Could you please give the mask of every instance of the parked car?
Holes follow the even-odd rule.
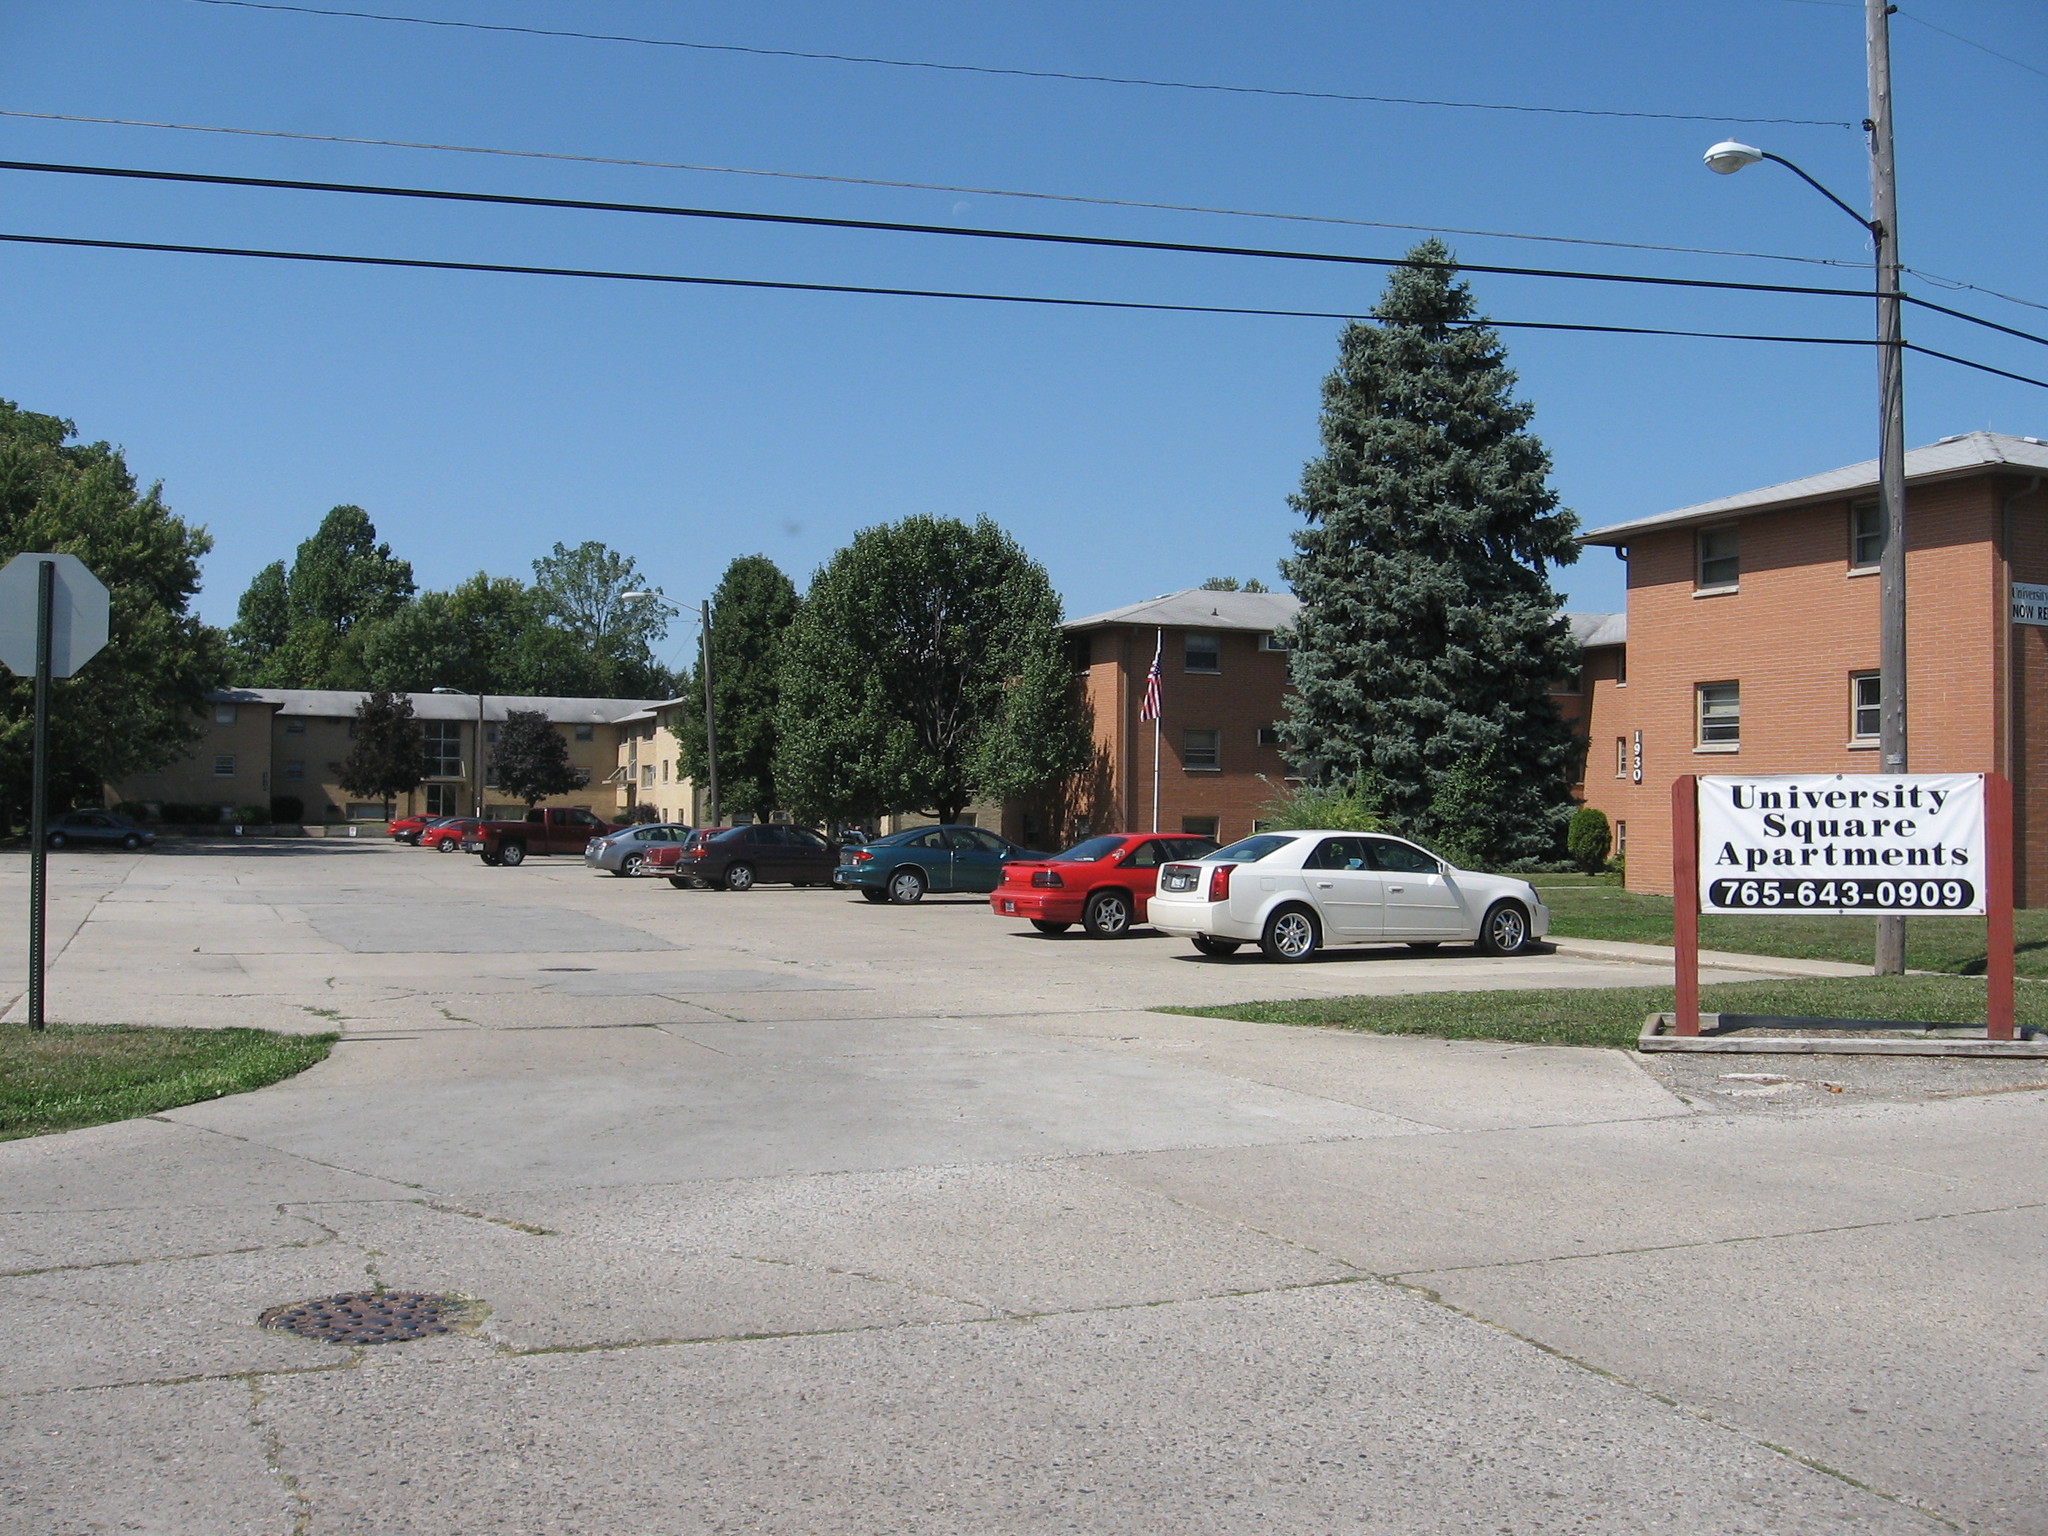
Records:
[[[1002,867],[1002,882],[990,897],[991,910],[1000,916],[1025,917],[1042,933],[1058,934],[1079,922],[1093,938],[1119,938],[1146,921],[1160,868],[1173,861],[1197,859],[1216,850],[1214,839],[1156,832],[1092,837],[1046,860],[1013,859]]]
[[[423,833],[427,828],[452,818],[439,816],[415,815],[392,821],[387,828],[388,834],[393,841],[417,846]]]
[[[697,831],[685,843],[649,848],[647,868],[666,873],[675,887],[701,886],[741,892],[763,883],[786,883],[801,887],[826,884],[832,877],[835,859],[833,848],[816,832],[797,826],[773,823]]]
[[[971,826],[948,825],[912,829],[843,848],[831,881],[840,888],[860,891],[869,902],[911,904],[922,900],[927,891],[992,892],[1001,881],[1004,865],[1015,860],[1043,861],[1047,853],[1023,849],[992,832]]]
[[[417,846],[443,852],[459,852],[464,838],[480,824],[474,817],[449,817],[437,820],[418,835]]]
[[[154,845],[158,835],[123,814],[103,810],[81,809],[67,812],[51,819],[46,828],[45,839],[47,848],[54,850],[77,844],[116,846],[133,851]]]
[[[641,865],[634,871],[635,875],[646,877],[652,876],[669,878],[672,884],[680,888],[692,886],[695,882],[677,873],[683,857],[688,849],[708,839],[722,828],[710,828],[694,830],[685,838],[674,843],[654,844],[646,849]]]
[[[1484,954],[1520,954],[1548,932],[1549,912],[1526,880],[1460,870],[1411,842],[1385,835],[1309,830],[1257,834],[1192,862],[1174,862],[1162,869],[1149,913],[1153,927],[1191,940],[1203,954],[1224,955],[1256,942],[1269,960],[1303,962],[1324,946],[1398,941],[1426,951],[1444,942],[1470,941]]]
[[[522,821],[479,821],[464,835],[462,850],[478,854],[486,865],[517,867],[530,855],[581,853],[591,838],[618,830],[583,807],[548,807],[531,809]]]
[[[589,840],[583,850],[586,866],[622,877],[630,877],[638,874],[651,848],[658,845],[679,844],[687,840],[693,829],[683,824],[656,823],[631,825]]]

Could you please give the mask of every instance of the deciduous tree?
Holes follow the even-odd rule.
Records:
[[[762,820],[782,808],[774,772],[783,638],[800,607],[793,581],[764,555],[737,558],[729,565],[713,596],[709,639],[716,716],[721,812],[750,814]],[[684,702],[676,728],[682,745],[681,772],[702,784],[708,769],[701,662],[678,691]]]
[[[391,805],[398,795],[408,793],[423,781],[426,771],[424,737],[408,694],[374,689],[358,706],[351,729],[352,745],[340,765],[336,780],[347,793]]]
[[[572,764],[565,739],[542,712],[513,710],[499,727],[497,741],[490,758],[488,782],[531,807],[542,799],[580,789],[589,783],[588,773]]]

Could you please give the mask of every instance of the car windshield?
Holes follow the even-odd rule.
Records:
[[[1274,851],[1296,841],[1292,836],[1269,834],[1258,834],[1203,856],[1210,861],[1256,862]]]
[[[1109,856],[1122,847],[1124,840],[1121,836],[1103,836],[1088,839],[1054,856],[1050,862],[1094,862]]]

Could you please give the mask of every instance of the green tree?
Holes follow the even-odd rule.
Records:
[[[1201,584],[1200,590],[1209,591],[1241,591],[1251,593],[1264,593],[1270,590],[1263,582],[1256,578],[1247,579],[1241,582],[1235,577],[1211,577]]]
[[[370,627],[404,609],[415,591],[410,564],[393,556],[362,507],[343,505],[330,509],[313,535],[300,544],[288,573],[275,564],[261,571],[241,600],[235,634],[241,681],[252,686],[352,688],[366,684],[361,642]],[[280,608],[285,620],[280,634],[278,623]]]
[[[735,558],[713,594],[709,639],[717,729],[721,812],[751,814],[763,820],[782,807],[774,771],[783,637],[795,619],[800,604],[793,581],[764,555]],[[683,703],[676,729],[682,743],[681,772],[702,784],[708,769],[703,713],[702,662],[678,688]]]
[[[74,424],[0,400],[0,563],[24,551],[74,553],[111,591],[109,644],[74,677],[53,683],[50,788],[54,803],[100,803],[103,784],[165,766],[200,738],[207,691],[227,680],[226,638],[191,615],[188,608],[200,584],[200,560],[211,547],[209,535],[172,514],[158,484],[140,491],[120,451],[104,442],[77,444]],[[0,675],[0,818],[25,824],[29,797],[33,708],[33,680]]]
[[[1574,561],[1576,520],[1548,486],[1549,456],[1527,427],[1534,408],[1515,399],[1499,336],[1481,320],[1444,244],[1431,239],[1393,273],[1370,323],[1352,322],[1342,334],[1338,365],[1323,385],[1322,454],[1307,465],[1294,506],[1307,520],[1283,569],[1303,603],[1290,662],[1294,691],[1281,739],[1291,761],[1320,780],[1374,774],[1389,822],[1423,841],[1495,863],[1552,856],[1561,837],[1578,745],[1552,704],[1549,689],[1578,666],[1577,648],[1559,611],[1547,566]]]
[[[1610,822],[1603,812],[1591,806],[1583,806],[1573,812],[1568,824],[1567,846],[1570,857],[1586,873],[1599,873],[1607,867],[1612,841]]]
[[[379,689],[371,691],[357,708],[351,729],[352,745],[340,765],[336,780],[348,794],[385,803],[388,812],[396,796],[410,792],[424,780],[426,769],[424,737],[408,694]]]
[[[489,765],[489,782],[530,807],[542,799],[579,789],[589,784],[589,774],[571,763],[567,742],[543,712],[510,710],[500,727]]]
[[[1368,832],[1384,830],[1385,822],[1379,811],[1379,785],[1367,775],[1348,780],[1284,785],[1259,807],[1258,820],[1262,830],[1330,830]]]
[[[630,697],[671,696],[676,682],[658,662],[654,649],[667,633],[670,612],[660,602],[628,595],[645,592],[660,594],[643,579],[634,559],[592,539],[571,549],[557,542],[549,556],[533,562],[534,586],[543,614],[567,630],[593,660],[604,681],[603,693]]]
[[[609,696],[611,679],[603,661],[557,623],[536,591],[516,579],[479,573],[447,592],[430,591],[386,618],[363,627],[355,644],[366,685],[416,691],[449,686],[468,692],[565,696]]]
[[[229,633],[238,670],[252,674],[285,644],[291,628],[287,569],[282,559],[261,569],[238,602],[237,621]]]
[[[1061,606],[1044,571],[998,525],[922,516],[860,532],[819,571],[784,642],[776,778],[792,810],[830,819],[927,808],[951,822],[973,801],[1023,794],[1084,766],[1091,756],[1060,631]]]

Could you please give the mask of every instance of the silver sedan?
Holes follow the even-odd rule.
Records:
[[[622,877],[637,875],[648,848],[661,844],[679,843],[687,840],[694,829],[684,824],[655,823],[628,826],[590,840],[586,846],[584,857],[588,867]]]

